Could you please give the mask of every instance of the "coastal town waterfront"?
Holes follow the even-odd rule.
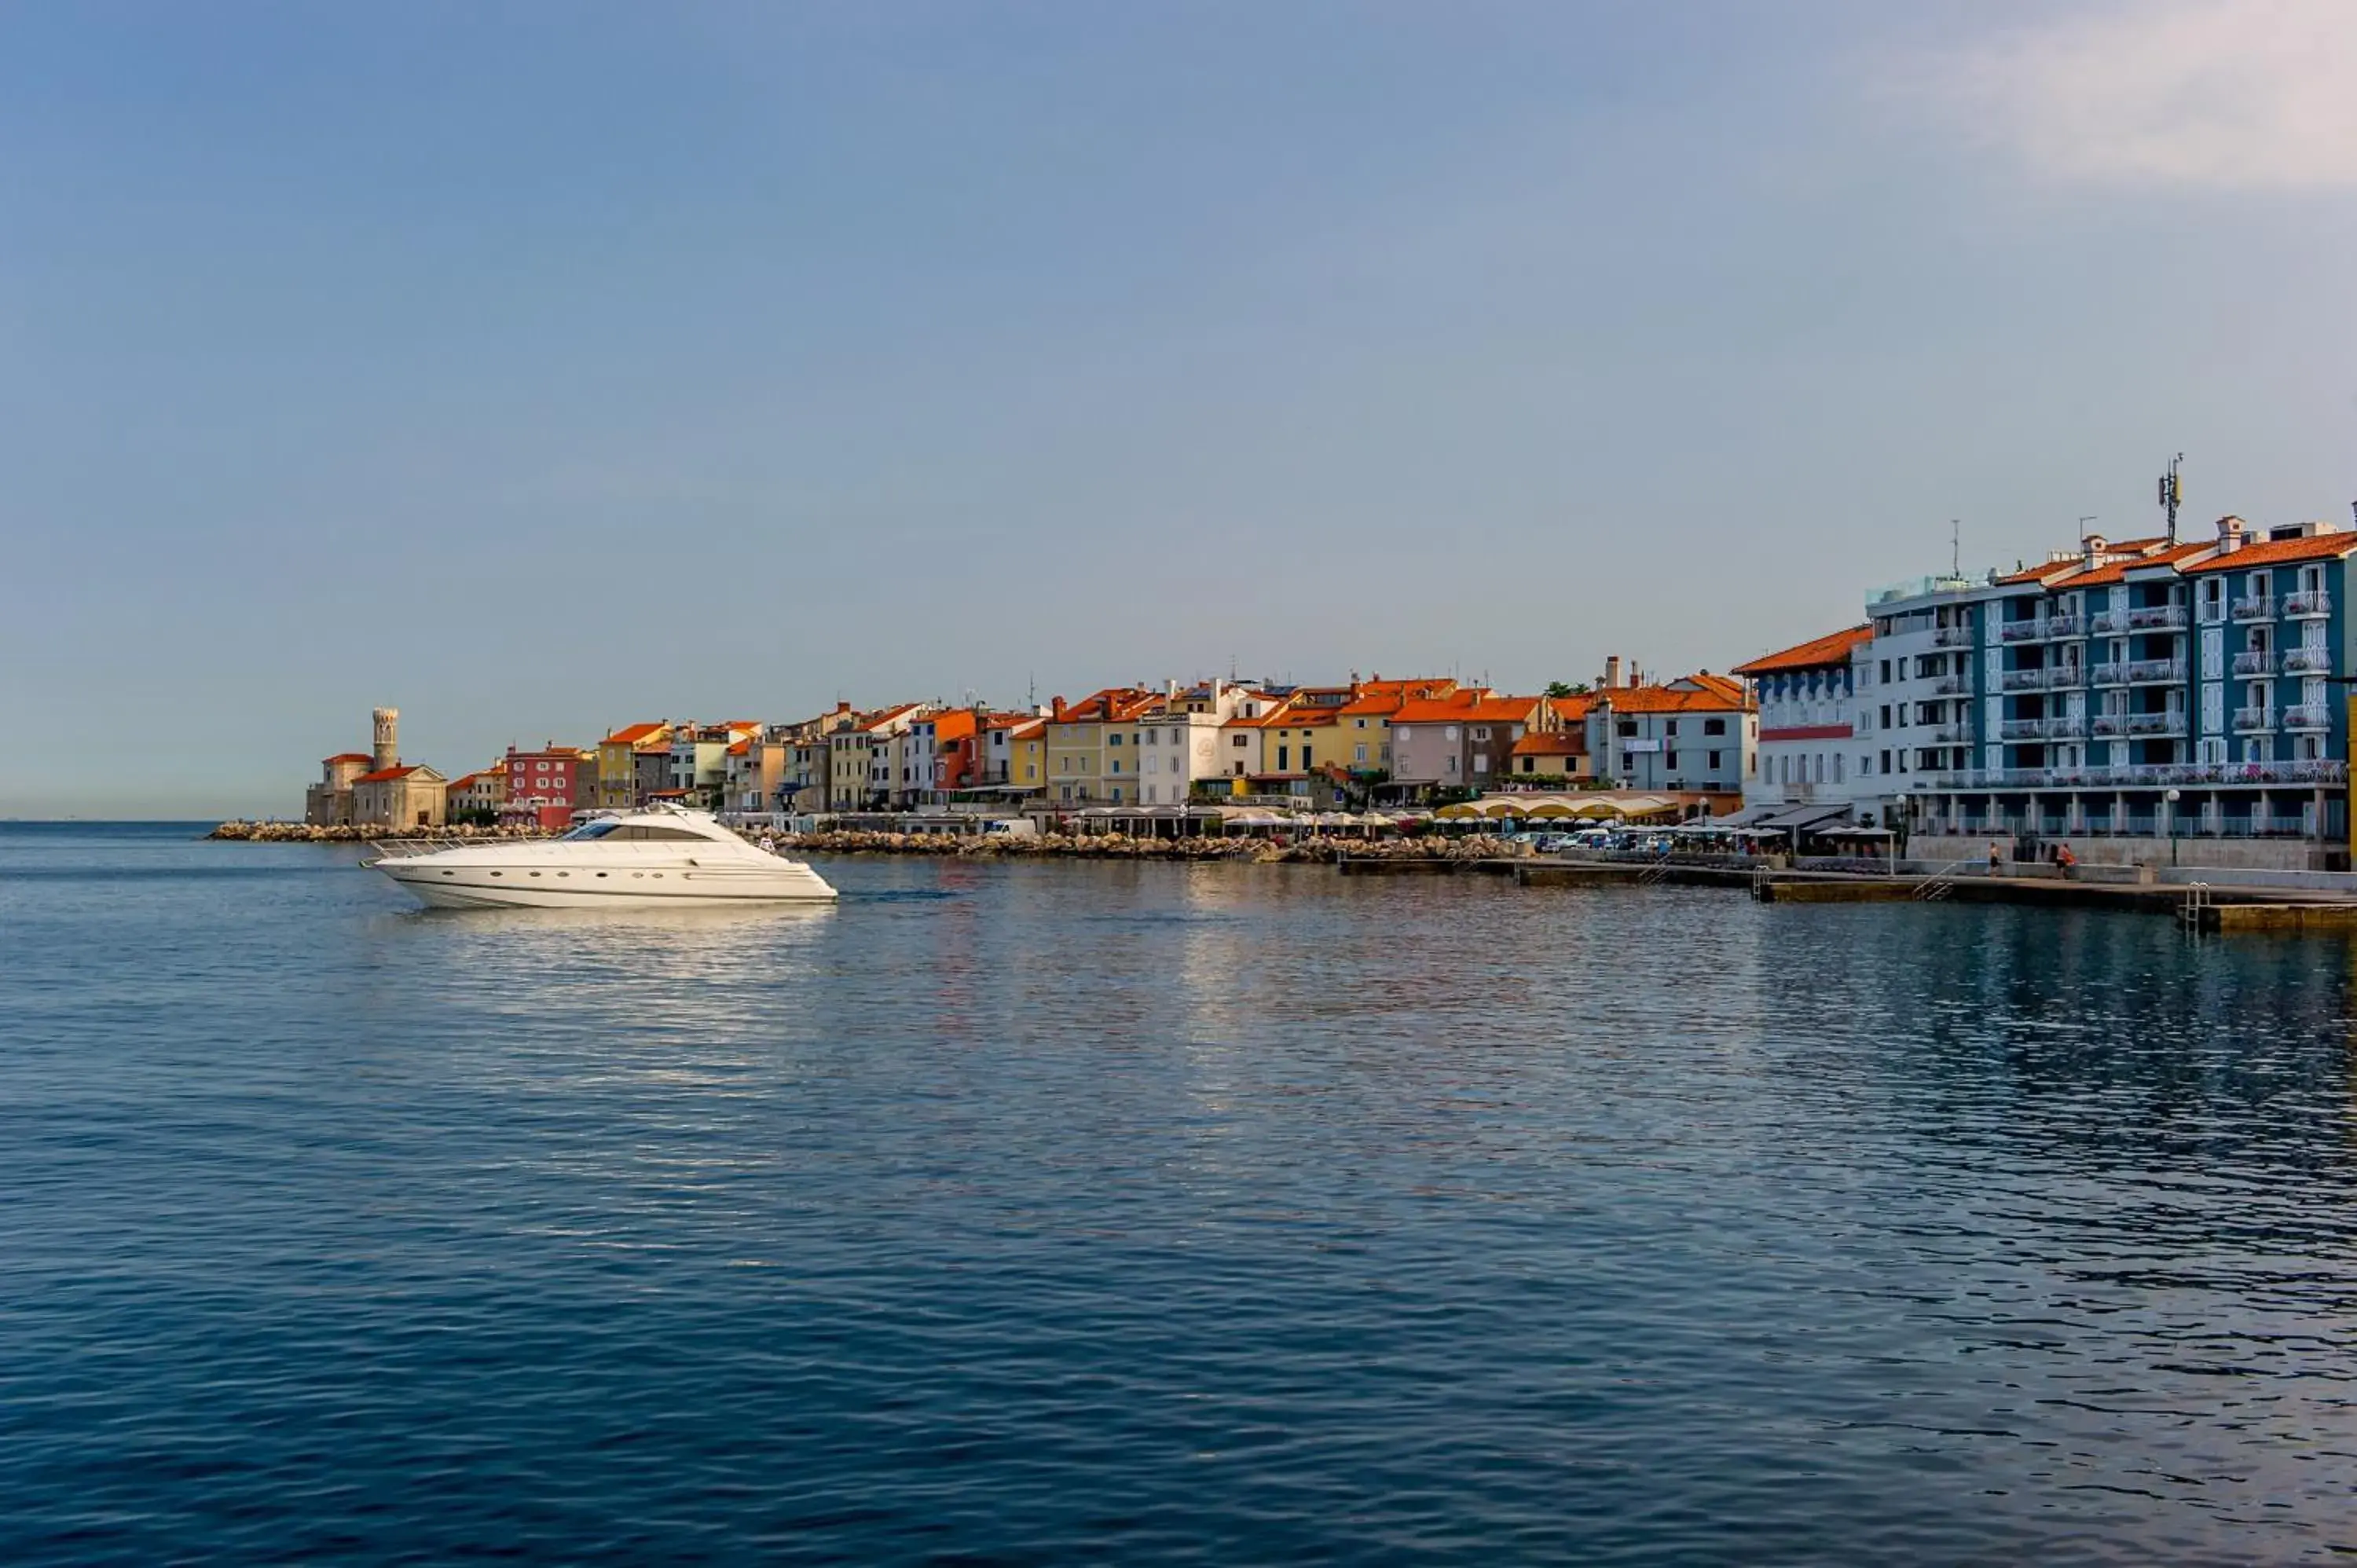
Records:
[[[1707,1562],[2276,1563],[2352,1548],[2346,1392],[2357,1278],[2357,1156],[2348,1137],[2357,950],[2339,938],[2195,943],[2163,920],[1990,907],[1784,907],[1668,885],[1637,897],[1570,886],[1502,897],[1489,877],[1361,881],[1301,867],[868,856],[831,861],[838,908],[695,916],[425,916],[336,846],[202,843],[197,828],[1,827],[1,1158],[11,1174],[9,1328],[0,1338],[0,1503],[16,1563],[332,1554],[347,1561],[447,1559],[493,1539],[522,1555],[914,1560],[952,1544],[975,1558]]]
[[[909,700],[784,722],[645,720],[616,727],[590,746],[546,743],[453,778],[400,756],[396,709],[375,710],[371,750],[328,756],[304,800],[307,825],[415,831],[459,822],[558,830],[582,812],[677,802],[779,828],[853,827],[1195,833],[1246,823],[1387,828],[1450,812],[1672,825],[1701,820],[1803,853],[1911,845],[1918,858],[1962,862],[2000,840],[2008,858],[2267,873],[2350,872],[2348,753],[2357,646],[2344,578],[2357,528],[2318,521],[2256,528],[2236,515],[2180,539],[2172,509],[2166,535],[2115,541],[2092,532],[2036,565],[1928,577],[1869,593],[1863,621],[1716,671],[1654,680],[1615,655],[1595,678],[1520,695],[1450,677],[1350,677],[1324,685],[1226,678],[1115,687],[1018,709]],[[1529,797],[1572,793],[1552,814]]]

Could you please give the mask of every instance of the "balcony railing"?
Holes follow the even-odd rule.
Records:
[[[2282,712],[2283,728],[2292,732],[2319,732],[2330,728],[2330,711],[2326,703],[2287,705]]]
[[[2304,648],[2286,650],[2281,658],[2282,670],[2287,673],[2330,672],[2332,667],[2332,657],[2330,650]]]
[[[2113,609],[2095,613],[2090,619],[2091,633],[2097,636],[2122,635],[2129,631],[2128,612],[2122,609]]]
[[[2115,660],[2094,664],[2091,667],[2090,677],[2092,684],[2097,687],[2123,686],[2127,684],[2127,662]]]
[[[2276,723],[2275,709],[2265,707],[2243,707],[2234,711],[2232,728],[2238,733],[2263,732],[2272,730]]]
[[[2047,721],[2041,718],[2001,721],[1999,728],[2000,738],[2007,741],[2038,740],[2045,737]]]
[[[2105,766],[2096,765],[2067,768],[1976,768],[1948,771],[1932,776],[1934,789],[1957,789],[2054,787],[2077,788],[2154,788],[2181,785],[2315,785],[2345,783],[2348,764],[2336,758],[2240,763],[2188,763]]]
[[[1957,695],[1969,694],[1971,688],[1971,681],[1968,675],[1952,674],[1937,680],[1932,688],[1932,693],[1939,695]]]
[[[2046,687],[2050,690],[2076,688],[2085,685],[2085,667],[2074,661],[2065,661],[2048,667]]]
[[[2020,669],[2002,671],[1999,685],[2004,692],[2040,691],[2046,688],[2047,671],[2043,669]]]
[[[2290,618],[2312,618],[2329,616],[2331,610],[2330,593],[2321,590],[2309,590],[2289,594],[2284,597],[2284,614]]]
[[[2270,619],[2276,615],[2275,601],[2270,595],[2235,598],[2231,604],[2231,616],[2236,622]]]
[[[1975,640],[1972,628],[1968,626],[1936,627],[1932,633],[1932,646],[1942,648],[1972,647]]]
[[[2128,715],[2124,713],[2098,713],[2090,717],[2090,732],[2095,737],[2117,737],[2126,735]]]
[[[2126,667],[2126,679],[2129,684],[2167,683],[2182,682],[2187,679],[2187,667],[2184,660],[2173,659],[2133,660]]]
[[[2187,610],[2183,606],[2165,605],[2133,607],[2126,611],[2127,628],[2131,631],[2179,628],[2186,627],[2188,620]]]
[[[2082,638],[2087,634],[2084,618],[2074,614],[2059,614],[2047,618],[2044,635],[2050,639],[2072,639]]]
[[[2233,660],[2233,672],[2238,676],[2261,676],[2274,674],[2276,664],[2276,655],[2271,651],[2245,651],[2235,656]]]
[[[2038,640],[2045,636],[2045,623],[2040,619],[2033,618],[1999,623],[1999,636],[2001,641],[2008,643]]]
[[[1975,726],[1969,723],[1952,723],[1936,728],[1933,733],[1934,743],[1941,745],[1972,745],[1975,738]]]
[[[2187,715],[2181,709],[2155,713],[2132,713],[2126,715],[2128,735],[2137,736],[2174,736],[2186,734]]]

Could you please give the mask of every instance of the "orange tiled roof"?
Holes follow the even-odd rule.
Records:
[[[2106,560],[2103,564],[2073,574],[2054,582],[2051,586],[2062,589],[2074,589],[2120,583],[2129,571],[2177,564],[2201,553],[2210,545],[2191,543]],[[2118,547],[2107,547],[2106,557],[2113,557]]]
[[[405,765],[372,772],[360,777],[355,782],[361,783],[387,782],[405,778],[418,771],[422,765]]]
[[[2236,551],[2213,554],[2179,569],[2188,575],[2240,570],[2260,566],[2340,558],[2357,551],[2357,531],[2342,531],[2301,538],[2248,542]]]
[[[726,749],[726,755],[734,757],[742,757],[751,755],[751,742],[749,738],[732,743]]]
[[[1746,692],[1741,682],[1729,676],[1717,674],[1705,671],[1684,677],[1682,681],[1671,682],[1673,686],[1690,685],[1715,692],[1734,702],[1740,703]]]
[[[1514,755],[1577,756],[1587,750],[1584,733],[1578,731],[1534,732],[1526,735],[1513,745],[1512,751]]]
[[[857,726],[860,730],[874,730],[914,711],[923,704],[917,703],[908,703],[883,709],[864,716]]]
[[[607,736],[601,744],[637,745],[668,727],[662,722],[631,725]]]
[[[350,753],[338,755],[323,759],[324,765],[355,762],[371,763],[374,761],[372,754]]]
[[[1872,639],[1871,623],[1851,627],[1734,667],[1732,674],[1748,677],[1849,662],[1849,656],[1857,647]]]
[[[1576,693],[1569,696],[1547,699],[1558,721],[1567,725],[1583,723],[1593,704],[1594,696],[1587,693]]]
[[[1615,713],[1730,712],[1747,707],[1741,699],[1730,700],[1720,692],[1707,689],[1685,690],[1652,686],[1633,688],[1615,688],[1598,697]]]
[[[974,735],[977,725],[975,714],[970,709],[952,709],[932,716],[936,741],[952,741],[967,738]]]

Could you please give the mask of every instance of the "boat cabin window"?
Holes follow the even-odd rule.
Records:
[[[705,835],[666,825],[628,824],[609,820],[588,822],[564,835],[565,842],[607,838],[618,842],[676,841],[705,842]]]

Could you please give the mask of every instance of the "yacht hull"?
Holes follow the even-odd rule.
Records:
[[[443,866],[424,856],[414,863],[380,862],[373,866],[429,908],[451,909],[510,908],[665,908],[771,903],[832,903],[836,892],[805,866],[781,861],[774,869],[722,867],[598,872],[528,866]]]

